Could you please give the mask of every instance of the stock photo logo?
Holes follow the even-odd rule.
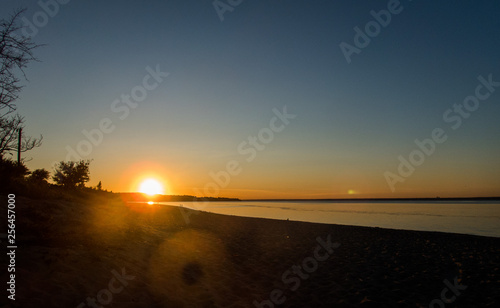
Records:
[[[284,272],[281,276],[282,283],[291,291],[297,291],[301,285],[301,281],[309,279],[311,274],[317,271],[321,263],[326,261],[334,253],[334,249],[340,247],[340,243],[331,243],[331,235],[328,235],[325,242],[320,236],[315,239],[319,244],[315,247],[313,256],[310,256],[303,259],[300,265],[294,265],[289,269]],[[260,302],[256,300],[253,301],[253,305],[258,308],[271,308],[283,304],[288,299],[284,294],[285,291],[280,289],[274,289],[269,293],[269,298]]]
[[[37,2],[40,9],[33,14],[31,18],[23,16],[22,21],[24,26],[21,30],[22,36],[34,38],[39,32],[41,28],[43,28],[49,24],[50,19],[56,17],[59,13],[61,9],[64,9],[64,6],[68,4],[71,0],[41,0]]]
[[[399,164],[397,168],[397,174],[389,171],[384,172],[384,177],[391,191],[395,192],[397,183],[402,183],[415,172],[416,168],[422,165],[437,149],[439,145],[444,143],[449,139],[445,129],[436,126],[431,132],[431,137],[421,140],[417,139],[413,140],[417,148],[409,153],[405,158],[402,154],[398,156]],[[461,103],[454,104],[452,108],[446,109],[442,116],[443,122],[449,125],[449,129],[453,131],[459,129],[464,121],[472,116],[471,115],[479,109],[481,102],[486,102],[496,90],[496,88],[500,86],[500,82],[493,80],[493,75],[489,74],[486,78],[481,75],[477,77],[479,84],[475,87],[474,94],[465,97]]]
[[[2,279],[5,287],[0,307],[148,308],[155,307],[253,307],[257,308],[326,307],[497,307],[500,303],[500,147],[499,103],[500,1],[426,1],[410,0],[308,1],[230,0],[187,1],[5,0],[0,2],[0,195],[2,228],[0,232]]]
[[[364,25],[364,27],[357,26],[353,28],[355,33],[352,40],[353,44],[344,41],[339,44],[341,51],[344,56],[347,63],[350,64],[352,61],[353,54],[359,55],[363,50],[369,46],[373,39],[380,35],[383,29],[389,26],[393,18],[401,13],[404,8],[399,0],[389,0],[387,4],[387,8],[378,11],[372,10],[370,11],[370,15],[373,20],[371,20]]]
[[[148,66],[145,69],[147,73],[143,78],[141,84],[135,86],[130,90],[130,94],[121,94],[120,98],[113,101],[110,106],[110,110],[117,115],[119,120],[123,121],[128,118],[132,110],[137,108],[140,104],[146,100],[149,92],[155,90],[164,80],[170,74],[161,70],[159,64],[154,69]],[[90,155],[95,147],[99,146],[103,142],[106,135],[112,133],[116,127],[112,119],[108,117],[104,117],[99,122],[98,127],[90,130],[81,130],[85,138],[79,141],[74,148],[71,146],[66,146],[67,155],[65,160],[81,160],[82,158]]]
[[[214,9],[220,21],[223,22],[225,17],[224,18],[224,14],[229,13],[234,11],[236,7],[237,7],[245,0],[214,0],[212,3]]]
[[[276,134],[283,132],[285,128],[289,125],[291,120],[295,119],[298,115],[289,113],[286,105],[280,110],[274,107],[272,111],[274,115],[269,122],[269,126],[260,129],[256,135],[248,137],[246,141],[242,141],[237,147],[237,153],[242,156],[246,156],[245,162],[249,163],[253,162],[257,157],[259,152],[264,151],[268,145],[272,143]],[[217,172],[212,171],[208,173],[212,181],[205,184],[202,191],[198,188],[194,188],[195,196],[218,196],[221,189],[229,186],[232,178],[240,175],[243,170],[241,163],[237,160],[230,160],[225,164],[225,169]],[[199,212],[188,211],[181,206],[180,210],[187,225],[190,223],[189,216]],[[201,210],[207,206],[207,202],[194,202],[193,208],[197,210]]]

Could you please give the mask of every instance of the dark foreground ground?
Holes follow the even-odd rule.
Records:
[[[5,286],[8,280],[6,239],[2,237],[1,280],[4,286],[0,300],[0,307],[276,307],[500,307],[500,238],[428,232],[407,231],[236,217],[197,212],[173,207],[142,204],[128,205],[113,197],[88,198],[71,201],[45,201],[16,198],[16,301],[9,300]],[[2,205],[0,233],[6,233],[7,211]]]

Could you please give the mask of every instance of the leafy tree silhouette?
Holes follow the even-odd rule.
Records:
[[[52,178],[56,184],[70,189],[77,188],[81,188],[85,187],[85,183],[90,180],[89,171],[90,160],[81,160],[77,162],[73,161],[64,162],[64,161],[59,162],[58,166],[55,167],[54,174]]]

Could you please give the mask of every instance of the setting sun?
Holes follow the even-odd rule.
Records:
[[[141,183],[139,188],[139,192],[147,194],[151,196],[158,194],[163,194],[163,189],[162,184],[158,181],[154,179],[146,179]]]

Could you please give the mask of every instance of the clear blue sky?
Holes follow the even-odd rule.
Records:
[[[89,1],[73,0],[59,6],[59,11],[38,29],[33,41],[47,45],[35,51],[40,63],[32,63],[26,71],[29,80],[17,103],[19,112],[26,117],[28,133],[44,135],[43,146],[28,153],[30,167],[51,169],[52,162],[66,159],[68,145],[74,149],[85,137],[81,131],[96,129],[103,118],[109,118],[116,127],[83,159],[94,159],[91,165],[92,186],[101,180],[105,188],[120,191],[133,191],[136,179],[146,173],[159,177],[170,193],[193,194],[215,180],[208,173],[225,169],[228,161],[238,161],[241,172],[231,176],[229,185],[219,185],[219,195],[248,198],[271,197],[323,198],[330,197],[395,197],[500,195],[500,86],[474,109],[458,128],[452,129],[458,113],[448,114],[448,121],[442,118],[446,111],[475,93],[479,75],[500,82],[500,2],[492,1],[398,1],[245,1],[223,14],[222,22],[211,1]],[[282,110],[285,105],[289,113],[296,115],[250,163],[238,150],[238,145],[268,126],[275,109]],[[112,102],[142,83],[148,66],[169,73],[125,119],[111,109]],[[398,173],[399,155],[407,159],[416,146],[413,140],[430,138],[434,128],[442,128],[448,138],[407,177]],[[364,31],[367,23],[375,24],[371,11],[388,10],[388,4],[398,11],[359,53],[353,53],[349,64],[339,45],[344,42],[355,47],[355,26]],[[6,18],[15,8],[28,7],[25,18],[43,24],[42,9],[36,1],[3,0],[0,5],[2,18]],[[388,184],[387,171],[403,180]]]

